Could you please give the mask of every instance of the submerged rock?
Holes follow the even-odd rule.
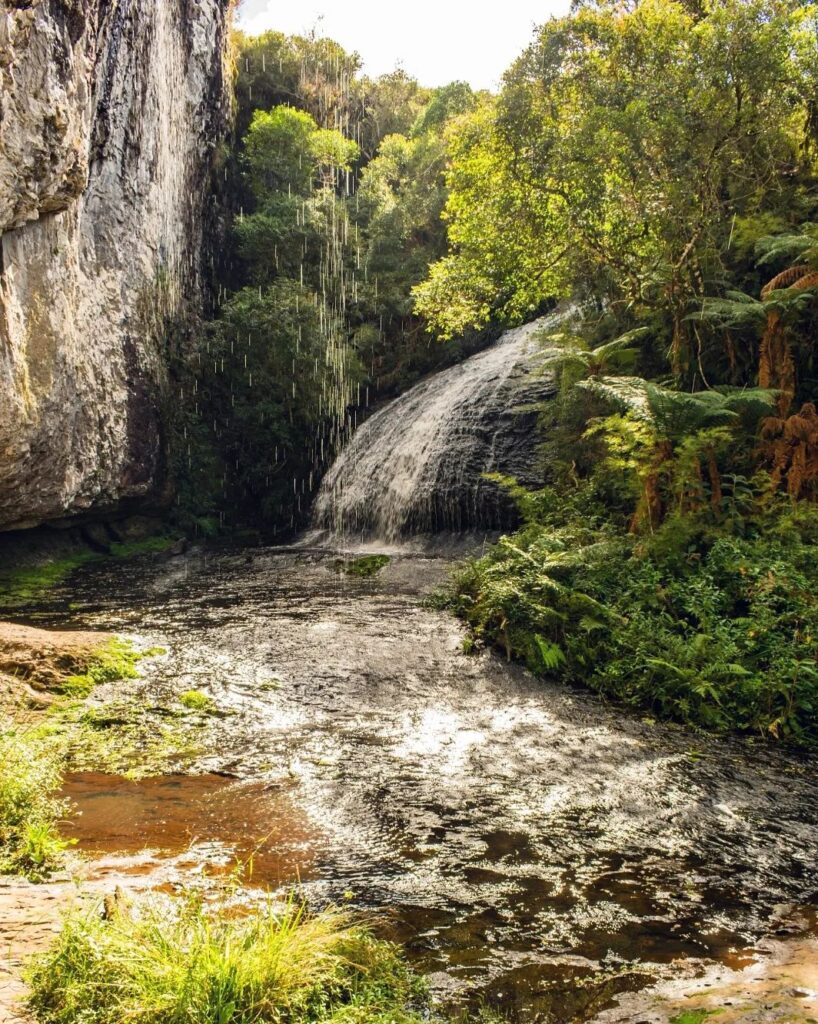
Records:
[[[167,368],[161,345],[162,323],[199,303],[202,242],[211,158],[226,116],[224,54],[228,0],[166,0],[111,4],[98,0],[35,0],[28,4],[0,3],[0,528],[11,529],[112,506],[125,499],[140,499],[162,488],[163,404],[167,399]]]

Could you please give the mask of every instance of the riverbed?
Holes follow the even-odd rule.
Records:
[[[381,930],[401,941],[438,992],[450,999],[487,998],[526,1018],[586,1021],[620,994],[719,963],[739,967],[753,944],[776,929],[787,908],[814,906],[818,892],[818,762],[755,742],[709,738],[607,705],[594,695],[543,682],[491,652],[464,653],[462,625],[424,599],[448,577],[451,561],[415,553],[397,555],[372,580],[337,572],[336,553],[318,550],[262,548],[88,565],[24,616],[35,625],[112,630],[168,652],[143,663],[141,680],[111,685],[151,710],[169,707],[185,691],[198,690],[213,700],[202,748],[183,766],[188,774],[134,781],[89,772],[68,779],[67,792],[81,813],[69,827],[92,859],[151,850],[154,858],[187,856],[195,872],[224,872],[240,864],[245,887],[297,887],[314,903],[345,902],[377,916]]]

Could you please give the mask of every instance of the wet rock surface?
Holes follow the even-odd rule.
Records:
[[[199,305],[203,233],[211,158],[226,116],[223,67],[227,3],[223,0],[116,3],[34,0],[27,4],[0,2],[0,529],[23,527],[73,514],[99,510],[154,494],[162,485],[162,404],[166,397],[167,368],[161,342],[163,319]]]
[[[744,965],[732,968],[722,965],[710,968],[694,981],[685,980],[668,983],[648,992],[629,995],[622,998],[617,1006],[600,1014],[594,1024],[672,1024],[679,1021],[697,1024],[715,1014],[721,1024],[810,1024],[818,1018],[818,934],[816,930],[816,907],[808,911],[785,914],[775,928],[775,935],[765,937],[751,950],[746,951]]]
[[[26,988],[22,977],[28,957],[44,950],[59,931],[61,916],[71,903],[71,883],[66,880],[38,885],[18,879],[0,877],[0,1024],[18,1024],[31,1020],[24,1006]]]
[[[543,373],[537,334],[557,325],[563,313],[507,332],[490,348],[421,382],[378,411],[360,427],[326,474],[314,507],[313,526],[337,536],[390,540],[407,535],[500,528],[517,522],[517,513],[505,493],[484,475],[498,472],[534,486],[538,483],[536,450],[538,444],[536,404],[554,394],[553,379]]]
[[[711,738],[640,720],[591,696],[542,682],[491,654],[464,655],[460,624],[421,601],[450,568],[446,560],[397,556],[371,580],[335,573],[336,552],[262,550],[228,553],[83,568],[29,618],[129,633],[170,653],[148,664],[132,692],[147,703],[167,704],[190,688],[206,693],[216,706],[199,769],[237,777],[236,786],[261,785],[268,794],[271,840],[266,846],[263,804],[236,826],[235,849],[261,851],[253,884],[285,885],[300,874],[304,891],[317,902],[346,899],[388,914],[389,927],[441,989],[485,994],[516,1013],[556,1020],[588,1020],[618,995],[725,961],[773,930],[782,904],[807,904],[818,888],[814,851],[818,837],[815,760],[782,753],[760,743]],[[280,798],[299,824],[285,867],[275,853]]]
[[[103,644],[112,639],[108,633],[75,630],[71,631],[45,630],[16,623],[0,622],[0,710],[15,710],[27,706],[41,707],[48,704],[68,676],[86,671],[89,662]]]

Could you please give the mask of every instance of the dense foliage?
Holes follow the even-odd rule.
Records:
[[[731,530],[715,525],[710,516],[673,515],[653,535],[637,538],[622,531],[587,490],[567,497],[548,490],[523,498],[529,522],[516,535],[504,537],[488,555],[461,570],[451,602],[470,623],[476,638],[499,644],[511,656],[522,657],[533,671],[583,683],[632,705],[689,724],[722,730],[729,728],[804,742],[818,735],[818,599],[815,586],[818,551],[818,510],[774,506]]]
[[[173,341],[181,408],[172,410],[176,435],[174,476],[182,482],[180,515],[206,529],[243,522],[289,529],[301,523],[324,465],[374,401],[399,391],[427,371],[459,359],[465,348],[479,346],[488,334],[440,345],[433,341],[413,309],[411,290],[425,278],[429,264],[445,253],[446,236],[441,214],[445,201],[449,126],[479,101],[464,82],[429,91],[399,70],[374,81],[359,75],[359,59],[328,39],[268,32],[256,37],[236,36],[237,136],[223,163],[222,199],[232,214],[228,251],[220,261],[219,314],[204,330],[191,365],[189,338]]]
[[[684,722],[806,741],[818,736],[816,512],[811,503],[818,492],[818,434],[813,353],[818,321],[817,8],[787,0],[709,0],[705,4],[645,0],[639,4],[579,3],[570,16],[548,22],[506,77],[502,93],[460,121],[450,141],[448,218],[450,251],[416,290],[417,306],[445,336],[497,316],[512,324],[531,316],[548,301],[571,300],[574,311],[543,339],[545,371],[555,374],[560,394],[543,412],[545,492],[528,496],[512,486],[527,519],[524,529],[462,572],[452,600],[480,637],[523,659],[538,672],[559,675]]]
[[[712,0],[699,6],[671,0],[643,0],[639,4],[581,3],[571,16],[546,22],[531,46],[507,73],[502,94],[460,125],[453,140],[447,209],[451,250],[418,291],[419,305],[446,334],[485,320],[495,309],[514,322],[554,296],[589,295],[630,316],[657,314],[657,346],[670,347],[674,369],[685,370],[697,348],[695,326],[683,321],[715,284],[745,273],[754,238],[805,220],[814,209],[813,181],[815,134],[816,51],[814,7],[792,0]]]

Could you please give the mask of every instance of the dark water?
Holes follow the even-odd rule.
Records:
[[[85,776],[71,785],[83,813],[78,834],[88,848],[169,847],[204,837],[241,856],[254,849],[254,880],[282,884],[300,877],[305,891],[317,900],[354,898],[355,904],[387,911],[393,932],[438,985],[476,987],[517,1010],[558,1021],[586,1020],[616,992],[636,988],[700,959],[729,959],[766,931],[782,904],[807,904],[818,891],[818,764],[744,742],[711,739],[640,720],[593,697],[536,681],[493,655],[466,656],[459,623],[421,603],[421,596],[446,575],[447,562],[420,557],[395,558],[374,580],[354,580],[332,571],[333,556],[272,550],[90,567],[77,574],[36,621],[69,622],[124,632],[169,649],[168,656],[145,663],[144,680],[132,685],[152,703],[172,701],[191,687],[208,693],[223,714],[210,718],[208,747],[197,767],[234,777],[125,783]]]

